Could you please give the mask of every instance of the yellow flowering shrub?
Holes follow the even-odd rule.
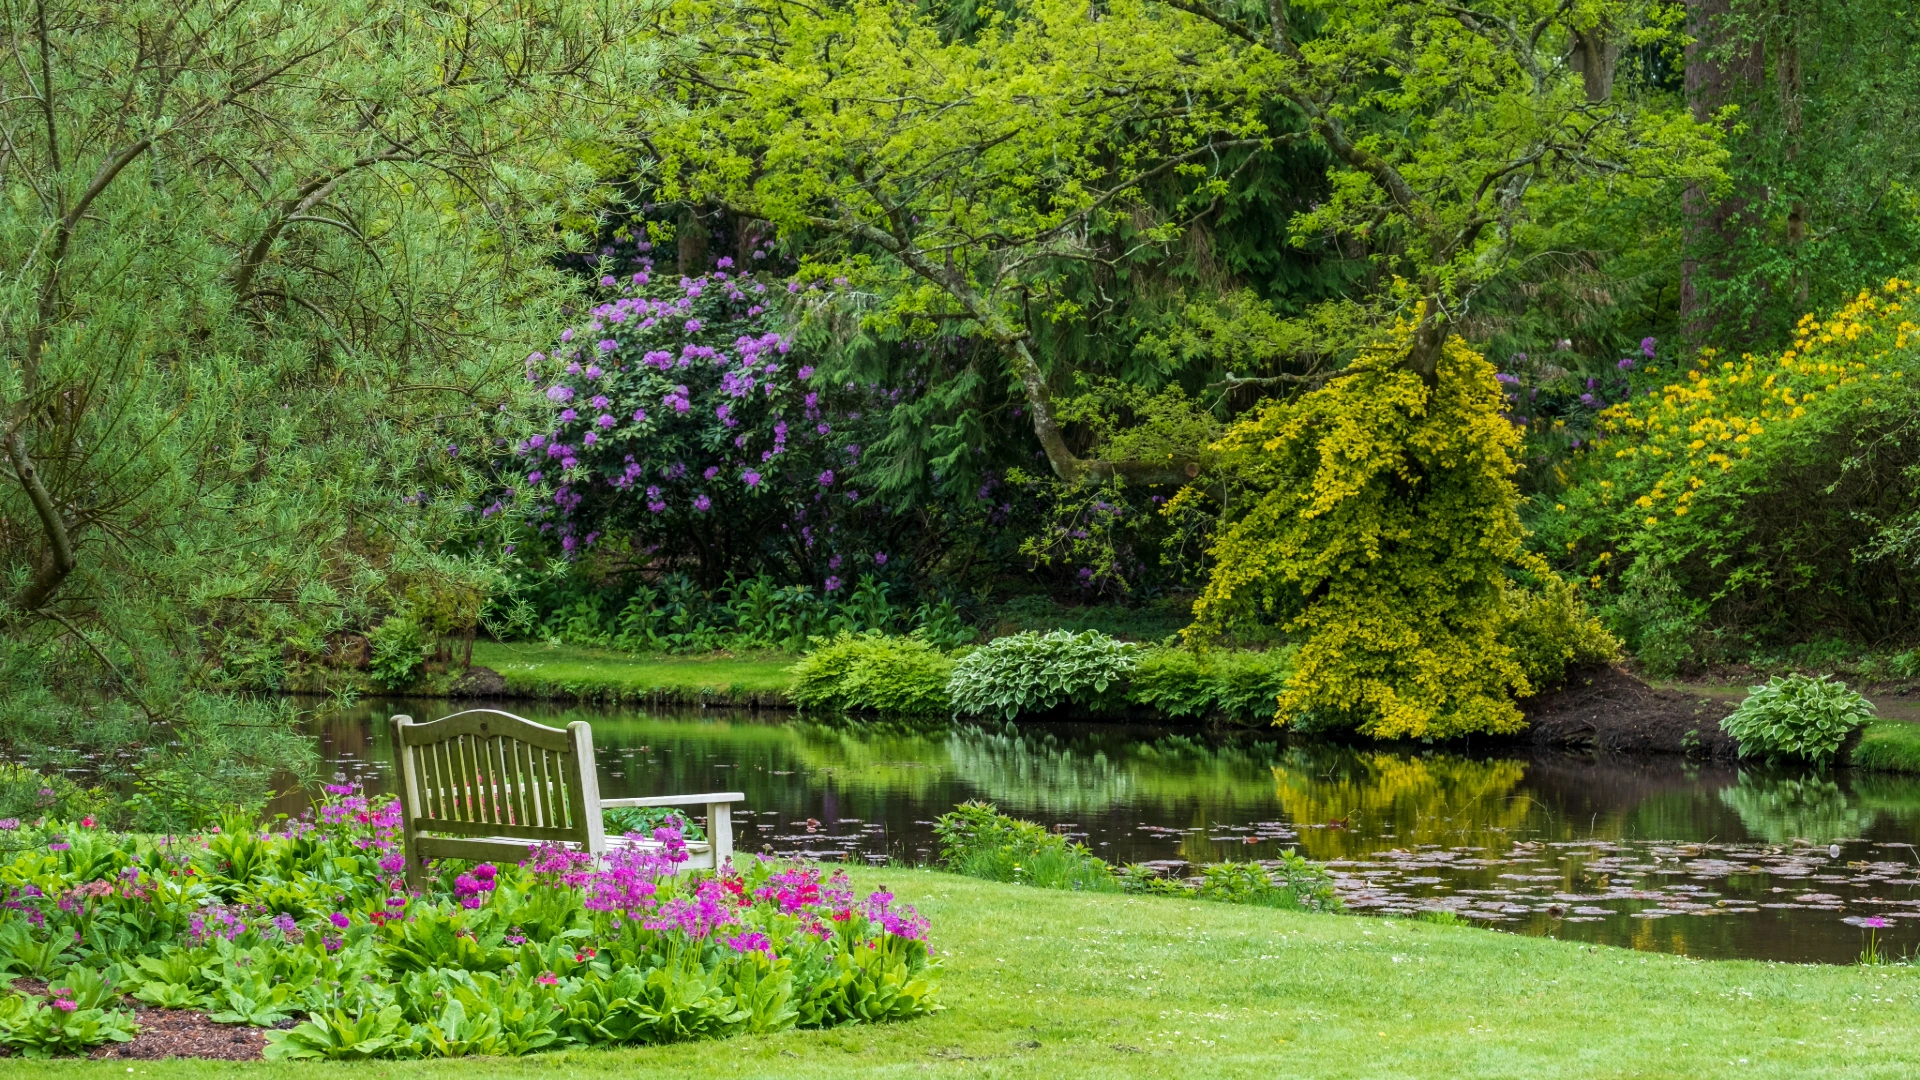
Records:
[[[1581,478],[1533,522],[1543,548],[1622,596],[1617,624],[1637,651],[1658,656],[1665,667],[1686,662],[1693,646],[1652,640],[1660,636],[1699,637],[1707,624],[1735,630],[1746,640],[1786,639],[1824,630],[1886,632],[1902,621],[1871,610],[1875,604],[1904,607],[1906,559],[1885,559],[1920,512],[1909,471],[1920,468],[1920,429],[1914,421],[1920,354],[1920,295],[1912,282],[1893,278],[1825,317],[1802,317],[1791,346],[1776,355],[1729,358],[1704,349],[1689,368],[1665,372],[1604,413]]]
[[[1214,571],[1195,608],[1197,634],[1205,634],[1261,609],[1276,614],[1300,641],[1295,674],[1278,701],[1281,722],[1333,717],[1375,737],[1443,738],[1474,732],[1509,733],[1525,726],[1513,699],[1535,689],[1535,674],[1555,675],[1553,659],[1613,650],[1604,632],[1573,605],[1571,594],[1532,599],[1511,579],[1515,570],[1552,578],[1543,563],[1525,554],[1513,476],[1520,435],[1501,413],[1501,391],[1491,364],[1456,338],[1446,345],[1434,387],[1405,367],[1405,331],[1317,391],[1263,409],[1238,423],[1213,447],[1223,472],[1253,496],[1229,515],[1213,546]],[[1532,633],[1573,626],[1577,639],[1538,641],[1518,651],[1510,638],[1521,627]],[[1198,497],[1190,488],[1173,505]]]

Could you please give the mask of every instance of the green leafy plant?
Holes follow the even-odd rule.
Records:
[[[990,803],[969,801],[937,819],[933,830],[941,845],[940,859],[949,869],[967,876],[1053,888],[1096,891],[1118,891],[1119,883],[1112,868],[1082,844],[1047,830],[1040,825],[1003,815]]]
[[[670,807],[611,807],[603,810],[602,814],[605,830],[609,836],[618,836],[636,832],[650,838],[657,828],[670,827],[677,829],[686,841],[705,841],[704,831],[698,823],[681,811]]]
[[[872,632],[859,636],[844,631],[832,639],[821,643],[789,670],[795,679],[789,694],[801,708],[834,708],[898,714],[940,714],[949,710],[948,684],[955,662],[921,637],[891,637]]]
[[[426,630],[412,618],[397,613],[389,616],[368,634],[371,650],[370,675],[377,684],[388,689],[401,689],[413,684],[424,666],[430,645]]]
[[[1090,711],[1108,711],[1119,705],[1125,681],[1139,665],[1139,648],[1094,630],[1078,632],[1020,633],[997,639],[957,660],[948,689],[956,713],[997,715],[1010,719],[1021,714],[1049,711],[1070,702]]]
[[[270,1060],[293,1059],[364,1060],[376,1057],[417,1056],[413,1038],[413,1026],[404,1021],[399,1005],[389,1005],[377,1011],[369,1011],[355,1018],[338,1009],[314,1014],[306,1021],[289,1030],[269,1032],[264,1054]]]
[[[0,1046],[9,1047],[29,1058],[42,1058],[60,1054],[76,1054],[110,1041],[130,1042],[138,1029],[130,1010],[116,1007],[112,974],[75,966],[62,978],[50,983],[47,1001],[21,994],[12,994],[0,1000]]]
[[[1766,685],[1751,687],[1749,695],[1721,724],[1722,730],[1735,739],[1742,757],[1759,757],[1769,760],[1800,759],[1822,767],[1830,762],[1851,733],[1874,718],[1874,708],[1862,695],[1827,676],[1817,678],[1796,674],[1771,678]]]
[[[1262,652],[1219,649],[1153,648],[1143,651],[1129,681],[1127,700],[1173,718],[1218,716],[1241,722],[1271,721],[1292,670],[1291,651],[1283,648]]]

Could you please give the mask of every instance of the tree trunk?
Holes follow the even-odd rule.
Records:
[[[679,274],[686,277],[698,276],[705,271],[710,237],[709,230],[702,218],[697,207],[690,205],[682,210],[675,227],[677,266]]]
[[[1613,29],[1606,21],[1600,21],[1590,28],[1573,32],[1574,42],[1569,64],[1581,74],[1586,98],[1589,103],[1598,104],[1610,99],[1621,50],[1621,42],[1614,36]]]
[[[1736,101],[1760,83],[1764,69],[1764,47],[1760,41],[1738,42],[1726,24],[1731,13],[1731,0],[1687,0],[1689,44],[1685,47],[1685,94],[1696,122],[1711,122],[1722,107]],[[1733,242],[1736,220],[1748,203],[1746,194],[1737,189],[1718,200],[1697,186],[1688,188],[1682,203],[1686,219],[1680,298],[1681,323],[1688,338],[1696,343],[1708,338],[1716,328],[1701,289],[1703,281],[1725,280],[1731,273],[1727,250]]]

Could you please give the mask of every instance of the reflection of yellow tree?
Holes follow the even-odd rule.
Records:
[[[1513,793],[1524,775],[1524,763],[1510,760],[1481,761],[1440,754],[1417,756],[1327,748],[1293,753],[1272,769],[1276,797],[1300,831],[1301,845],[1313,859],[1344,858],[1378,849],[1380,837],[1390,833],[1394,845],[1484,846],[1503,851],[1510,843],[1508,832],[1524,826],[1537,808],[1530,796]],[[1306,828],[1335,821],[1345,822],[1346,828]]]

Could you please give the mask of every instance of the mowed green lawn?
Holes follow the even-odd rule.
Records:
[[[787,654],[636,657],[613,650],[535,643],[501,643],[481,641],[474,644],[473,663],[498,671],[512,690],[521,693],[563,697],[612,697],[629,698],[659,695],[682,699],[754,697],[764,703],[783,700],[790,678],[785,670],[797,659]]]
[[[1514,936],[1481,929],[1349,916],[1316,916],[1170,899],[1051,892],[911,870],[859,870],[861,885],[887,884],[933,919],[935,944],[946,957],[941,1015],[903,1024],[620,1051],[575,1051],[510,1060],[344,1064],[131,1062],[140,1077],[696,1077],[838,1078],[865,1077],[1205,1078],[1462,1077],[1560,1078],[1756,1076],[1781,1077],[1920,1077],[1919,973],[1902,968],[1852,968],[1699,961]],[[4,1073],[19,1078],[128,1076],[129,1062],[5,1062]]]

